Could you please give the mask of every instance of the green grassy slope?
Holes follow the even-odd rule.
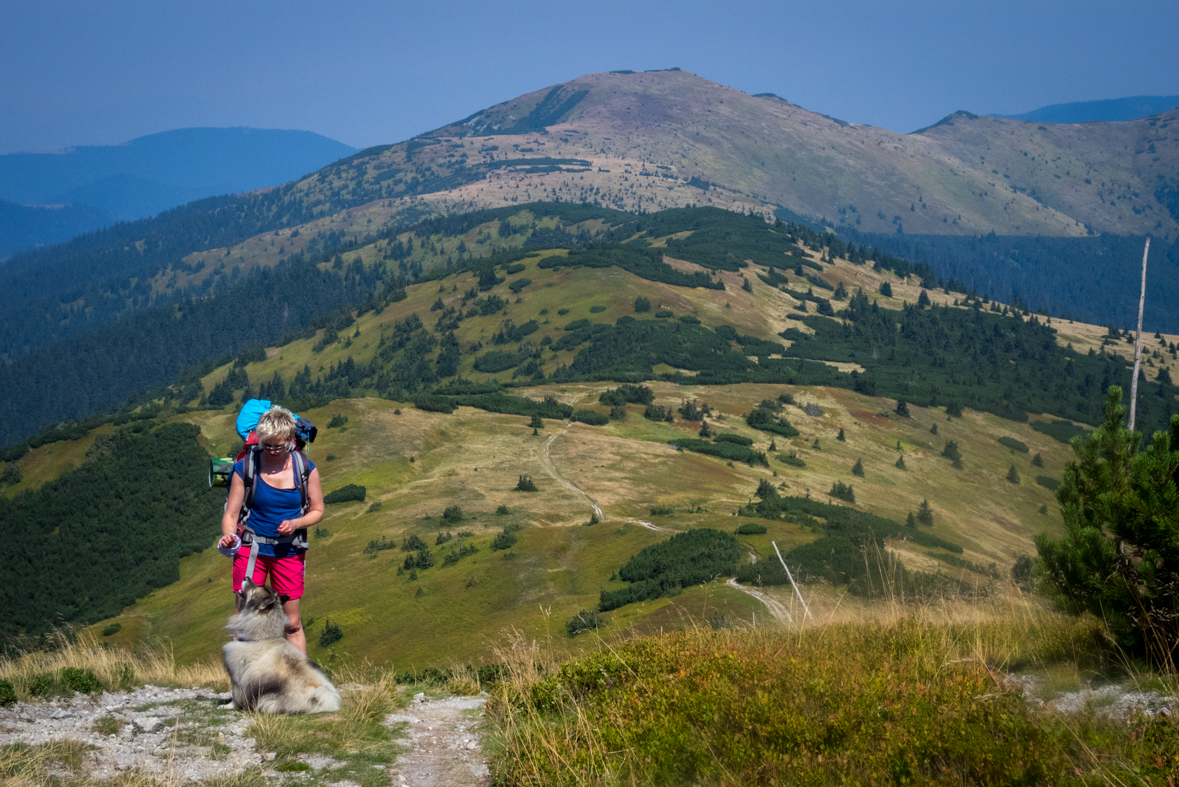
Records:
[[[380,399],[358,382],[351,398],[304,398],[298,409],[322,427],[312,451],[329,492],[351,483],[367,487],[366,502],[333,505],[312,548],[305,613],[316,658],[393,660],[407,666],[489,658],[488,644],[515,628],[530,637],[552,637],[554,649],[581,648],[580,640],[563,638],[564,621],[597,603],[599,591],[624,586],[612,576],[631,554],[675,531],[705,526],[731,532],[746,519],[734,515],[765,479],[786,493],[824,499],[836,480],[854,486],[858,509],[900,521],[927,499],[934,512],[933,534],[964,547],[962,558],[984,573],[966,570],[946,552],[899,541],[890,545],[910,569],[948,573],[982,583],[988,566],[1004,575],[1018,554],[1031,551],[1031,533],[1060,527],[1052,495],[1035,476],[1058,477],[1070,449],[1031,427],[1043,416],[1022,423],[967,409],[961,418],[949,418],[944,406],[911,406],[908,418],[895,414],[896,400],[819,386],[749,383],[687,385],[668,380],[649,382],[658,405],[676,408],[687,398],[710,404],[709,428],[750,438],[771,460],[765,468],[674,450],[668,441],[697,435],[699,423],[646,421],[641,405],[627,405],[627,418],[596,427],[548,419],[535,437],[525,417],[460,407],[452,415],[418,410],[406,398]],[[640,278],[619,268],[551,267],[569,252],[542,249],[497,271],[504,280],[480,294],[478,273],[465,270],[407,287],[405,298],[359,315],[326,345],[323,329],[264,353],[242,367],[254,392],[280,375],[287,387],[303,369],[320,379],[349,364],[397,368],[406,350],[381,358],[412,314],[419,315],[427,338],[452,330],[462,347],[458,371],[466,380],[512,382],[512,371],[477,373],[473,364],[489,350],[554,340],[538,357],[544,380],[517,379],[508,393],[609,413],[597,398],[612,381],[555,382],[547,378],[575,361],[580,348],[557,348],[568,326],[578,320],[609,325],[633,314],[637,296],[680,317],[695,317],[706,330],[728,325],[740,335],[773,339],[786,328],[815,329],[797,319],[800,301],[788,293],[816,286],[790,269],[753,265],[712,274],[726,289],[684,288]],[[228,560],[208,549],[182,561],[180,583],[157,590],[122,613],[115,639],[126,644],[166,637],[184,662],[215,653],[229,607]],[[676,625],[685,613],[702,619],[717,611],[740,619],[766,618],[765,608],[739,591],[715,584],[607,613],[608,631]],[[897,310],[914,303],[922,291],[917,281],[843,259],[820,263],[817,251],[796,248],[828,286],[865,291],[880,308]],[[84,457],[92,435],[80,441],[48,443],[18,459],[24,479],[5,493],[34,488]],[[233,451],[236,405],[183,411],[173,398],[159,418],[198,424],[206,450],[216,456]],[[759,402],[788,392],[795,400],[783,413],[801,434],[777,438],[747,426],[743,417]],[[766,535],[740,537],[748,550],[768,560],[775,540],[784,551],[817,538],[814,531],[789,522],[764,521]],[[407,554],[396,548],[366,554],[370,541],[399,543],[413,533],[429,543],[436,563],[413,580],[398,569]],[[1056,343],[1125,353],[1124,343],[1102,345],[1102,331],[1092,326],[1060,324]],[[503,299],[492,314],[467,313],[453,328],[436,324],[461,305],[466,313],[492,294]],[[463,529],[478,550],[448,567],[441,564]],[[521,341],[495,346],[494,334],[536,320],[536,330]],[[520,527],[510,559],[490,545],[504,526]],[[344,639],[327,649],[316,644],[328,618],[344,630]],[[959,443],[965,469],[956,471],[940,453],[947,439]],[[232,371],[227,363],[201,379],[205,397]],[[520,475],[531,475],[540,490],[532,494],[512,491]],[[933,290],[927,297],[952,309],[958,295]],[[464,520],[445,524],[440,517],[451,504],[462,508]],[[1010,436],[1029,446],[1029,453],[1014,452],[997,441]],[[792,451],[807,464],[800,468],[774,459]],[[763,283],[776,270],[788,280],[780,289]],[[489,223],[467,231],[472,242],[497,226]],[[854,361],[831,362],[842,373],[862,368]],[[671,266],[690,273],[700,266],[670,258]],[[587,527],[594,503],[606,520]],[[1023,480],[1018,486],[1005,480],[1013,464]],[[439,531],[455,533],[456,540],[436,546]],[[651,515],[654,506],[671,506],[673,514]],[[658,246],[691,251],[664,237]],[[801,406],[817,403],[822,413],[810,416]],[[344,426],[328,428],[333,416],[347,416]],[[851,473],[858,460],[866,468],[863,478]],[[790,601],[782,589],[769,589],[770,596]],[[877,295],[887,281],[893,296]],[[531,280],[513,293],[513,281]],[[218,527],[209,522],[210,545]]]

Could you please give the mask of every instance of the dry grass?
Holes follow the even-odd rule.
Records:
[[[220,662],[211,660],[182,665],[176,663],[171,649],[166,643],[133,651],[101,643],[95,635],[59,629],[49,636],[49,648],[0,659],[0,679],[11,682],[19,698],[23,700],[29,697],[28,687],[33,678],[69,667],[90,671],[112,691],[144,683],[177,687],[208,686],[223,692],[229,688],[228,678]]]
[[[909,767],[909,751],[942,752],[961,773],[915,771],[912,776],[927,783],[973,783],[973,767],[994,775],[1007,772],[966,746],[945,743],[935,730],[950,719],[962,735],[999,740],[1018,727],[1032,737],[1019,738],[1024,764],[1043,758],[1045,774],[1065,774],[1120,785],[1136,767],[1154,768],[1157,756],[1168,762],[1174,746],[1157,740],[1159,721],[1116,725],[1089,718],[1038,717],[1007,684],[1006,675],[1025,672],[1080,678],[1118,670],[1117,658],[1104,649],[1101,623],[1054,613],[1040,601],[1011,591],[978,603],[863,603],[840,596],[817,596],[812,602],[816,620],[806,624],[720,630],[689,621],[686,630],[639,639],[599,638],[597,652],[565,664],[542,642],[517,635],[506,640],[496,653],[507,669],[505,680],[493,690],[491,744],[502,784],[622,785],[656,780],[679,783],[669,760],[696,758],[680,775],[690,783],[761,784],[763,779],[818,779],[815,784],[854,782],[894,765]],[[776,730],[794,729],[806,744],[774,766],[775,778],[749,769],[745,748],[764,752]],[[883,725],[909,742],[896,750],[849,731]],[[832,724],[852,735],[825,742],[822,730],[829,712]],[[766,670],[773,682],[726,689]],[[1138,674],[1138,684],[1159,690],[1158,677]],[[895,699],[905,713],[875,717]],[[883,687],[883,706],[860,697]],[[775,699],[780,681],[799,683]],[[793,676],[787,666],[796,662],[805,675]],[[709,742],[695,746],[693,734]]]

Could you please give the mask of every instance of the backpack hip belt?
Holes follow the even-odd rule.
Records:
[[[304,550],[308,548],[308,543],[305,529],[298,530],[290,535],[273,538],[259,535],[243,523],[239,528],[240,535],[243,546],[249,544],[250,550],[245,576],[252,580],[253,573],[261,544],[274,546],[288,544],[295,548]]]

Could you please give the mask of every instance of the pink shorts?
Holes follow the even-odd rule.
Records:
[[[265,583],[268,574],[271,586],[276,593],[288,595],[291,600],[300,599],[304,593],[305,562],[306,552],[301,552],[294,555],[280,558],[257,555],[252,580],[259,587]],[[249,559],[249,549],[244,549],[235,556],[233,564],[233,592],[239,593],[245,577]]]

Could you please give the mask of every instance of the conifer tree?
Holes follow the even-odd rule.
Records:
[[[907,470],[906,464],[905,464],[903,456],[900,456],[895,464],[895,467],[901,470]]]
[[[1179,526],[1174,507],[1174,479],[1179,476],[1179,416],[1172,416],[1168,432],[1155,432],[1149,450],[1138,452],[1141,435],[1123,427],[1126,412],[1120,387],[1109,387],[1103,426],[1074,443],[1075,461],[1067,463],[1057,495],[1065,525],[1065,536],[1057,542],[1042,533],[1034,537],[1039,556],[1035,566],[1041,590],[1060,607],[1077,614],[1088,611],[1103,619],[1122,648],[1158,667],[1174,671],[1179,657],[1179,569]]]
[[[1007,481],[1016,485],[1020,484],[1021,480],[1018,472],[1014,465],[1012,465],[1009,470],[1006,476]]]
[[[843,428],[841,428],[836,439],[842,442],[846,442],[845,432]]]
[[[853,475],[860,477],[864,477],[865,473],[864,466],[863,468],[862,460],[858,458],[856,464],[853,466],[852,471]]]

